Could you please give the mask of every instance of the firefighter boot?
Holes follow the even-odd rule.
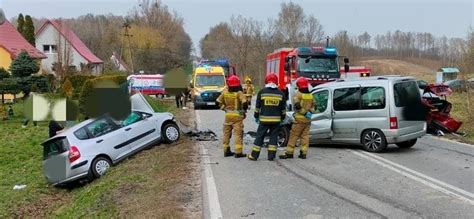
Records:
[[[273,161],[276,157],[277,147],[273,145],[269,145],[268,150],[268,159],[269,161]]]
[[[235,152],[234,157],[237,158],[247,157],[247,154],[241,153],[236,153]]]
[[[308,158],[307,157],[306,153],[304,153],[300,151],[300,153],[298,157],[299,158],[304,159]]]
[[[256,146],[255,145],[252,149],[251,155],[250,153],[247,157],[249,160],[256,161],[258,158],[260,154],[260,147]]]
[[[292,154],[286,153],[286,151],[284,155],[280,155],[279,158],[282,159],[293,159],[294,157],[294,155]]]
[[[230,147],[226,147],[224,150],[224,157],[234,156],[234,152],[231,151]]]

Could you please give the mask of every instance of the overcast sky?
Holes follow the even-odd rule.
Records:
[[[372,35],[397,30],[406,31],[431,32],[437,36],[460,37],[465,38],[469,27],[473,25],[474,0],[292,0],[304,8],[306,14],[314,14],[321,22],[327,35],[331,35],[340,30],[347,30],[354,35],[367,31]],[[231,15],[241,15],[264,21],[268,18],[277,16],[281,2],[290,2],[288,0],[163,0],[164,4],[184,17],[186,30],[193,40],[194,44],[198,45],[199,40],[208,32],[210,27],[222,21],[228,21]],[[19,13],[27,14],[37,17],[55,18],[62,17],[68,18],[75,17],[89,13],[96,14],[106,14],[127,15],[128,11],[137,4],[138,0],[0,0],[0,4],[9,19]]]

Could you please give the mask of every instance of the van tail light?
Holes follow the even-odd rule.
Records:
[[[69,160],[71,163],[79,159],[81,155],[80,152],[76,146],[71,146],[69,150],[69,155],[68,153]]]
[[[397,117],[390,117],[389,122],[390,120],[390,129],[398,129],[398,124]]]

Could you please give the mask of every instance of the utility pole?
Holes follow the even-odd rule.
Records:
[[[122,28],[124,29],[124,33],[122,36],[127,38],[128,43],[129,55],[130,61],[130,65],[132,73],[133,75],[134,71],[133,58],[132,54],[131,41],[131,37],[133,37],[134,36],[130,34],[129,31],[131,28],[130,22],[128,20],[123,24]],[[123,46],[123,41],[125,40],[123,37],[122,42],[122,48]],[[120,56],[122,56],[122,50],[120,53]]]

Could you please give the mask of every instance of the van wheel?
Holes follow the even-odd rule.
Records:
[[[93,160],[91,167],[91,173],[92,173],[94,178],[98,178],[106,174],[106,173],[111,166],[112,164],[110,160],[104,157],[97,157],[97,158]]]
[[[404,142],[396,143],[396,145],[400,148],[410,148],[416,144],[417,140],[418,139],[411,139],[413,140],[409,140]]]
[[[387,144],[386,139],[383,133],[379,130],[367,130],[363,132],[361,141],[365,150],[371,152],[381,152],[387,148]]]
[[[162,136],[163,141],[168,144],[170,144],[179,140],[180,136],[180,131],[178,126],[174,123],[168,123],[163,126],[161,134]]]

